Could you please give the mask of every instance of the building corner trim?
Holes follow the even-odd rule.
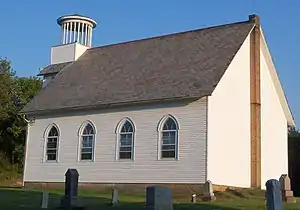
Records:
[[[250,21],[254,22],[255,26],[252,31],[250,35],[250,119],[251,123],[250,123],[251,155],[251,171],[251,188],[261,188],[261,100],[260,67],[260,22],[259,17],[255,15],[249,16]]]

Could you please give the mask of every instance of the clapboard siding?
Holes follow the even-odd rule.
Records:
[[[201,183],[205,182],[206,174],[206,104],[206,97],[197,101],[188,103],[184,102],[171,103],[162,105],[152,105],[118,109],[118,110],[93,111],[71,115],[46,117],[36,117],[35,124],[29,128],[29,133],[26,166],[24,178],[24,182],[60,182],[64,181],[64,174],[67,168],[77,168],[80,174],[80,182],[113,183]],[[178,121],[180,129],[179,132],[179,160],[158,160],[158,134],[157,129],[159,121],[167,114],[174,116]],[[116,127],[121,120],[126,117],[130,118],[134,124],[136,129],[135,136],[134,160],[116,160]],[[78,146],[79,142],[78,131],[81,125],[88,120],[93,122],[97,131],[96,137],[95,162],[78,162]],[[45,129],[54,122],[60,128],[59,163],[43,162],[44,151],[43,147],[45,142],[44,133]]]

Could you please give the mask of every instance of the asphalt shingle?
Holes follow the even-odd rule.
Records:
[[[201,29],[157,37],[88,49],[78,60],[66,66],[59,72],[51,83],[40,91],[23,109],[23,113],[64,109],[102,106],[177,99],[198,98],[211,94],[254,25],[251,21],[241,22]]]
[[[39,76],[50,74],[55,74],[59,72],[65,67],[69,64],[73,63],[71,62],[63,62],[65,63],[61,63],[49,65],[42,69],[38,75]]]

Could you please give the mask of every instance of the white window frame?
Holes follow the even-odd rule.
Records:
[[[78,153],[77,157],[77,161],[80,162],[94,162],[95,160],[96,145],[96,141],[97,131],[95,126],[94,123],[89,120],[81,124],[80,129],[79,127],[78,138],[78,149],[77,153]],[[93,135],[92,153],[92,159],[90,159],[82,160],[81,157],[82,146],[83,136],[90,136]],[[93,129],[94,134],[92,134],[84,135],[83,133],[87,125],[91,125],[91,126]]]
[[[174,116],[170,115],[166,115],[159,121],[158,126],[158,140],[157,159],[160,160],[179,160],[179,142],[180,126],[177,119]],[[175,157],[162,157],[163,136],[163,132],[169,132],[171,131],[175,132]],[[175,124],[177,129],[175,130],[163,130],[163,128],[166,122],[170,117],[174,122]]]
[[[136,130],[134,122],[131,119],[127,118],[123,118],[118,124],[115,132],[117,137],[116,144],[116,161],[131,161],[135,160],[135,140]],[[131,153],[131,158],[126,159],[124,158],[121,159],[120,157],[121,135],[122,134],[132,134],[132,138]],[[124,132],[122,133],[121,131],[123,127],[127,121],[131,124],[133,131],[134,132]]]
[[[59,162],[60,146],[60,131],[59,127],[55,124],[54,123],[49,125],[48,125],[46,129],[45,128],[44,137],[44,147],[43,158],[43,162],[53,163],[57,163]],[[56,155],[56,160],[48,160],[47,157],[48,142],[49,134],[51,130],[53,127],[57,130],[58,136],[54,136],[51,138],[55,137],[57,138]]]

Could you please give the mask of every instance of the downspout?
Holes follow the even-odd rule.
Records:
[[[27,123],[30,123],[30,120],[27,120],[25,114],[23,114],[22,117]]]

